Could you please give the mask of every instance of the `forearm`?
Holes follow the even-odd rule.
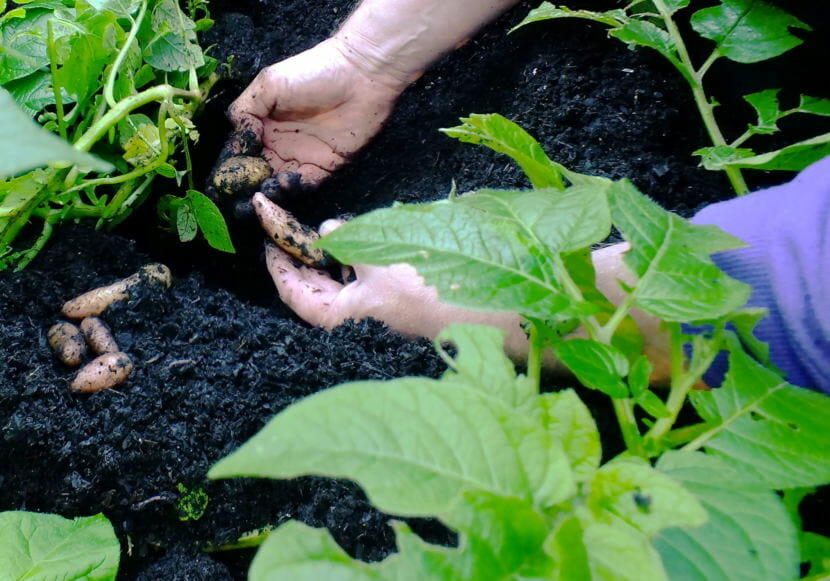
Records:
[[[484,25],[518,2],[518,0],[363,0],[354,12],[334,36],[340,43],[346,57],[373,76],[389,77],[390,81],[406,85],[418,78],[430,64],[469,38]]]

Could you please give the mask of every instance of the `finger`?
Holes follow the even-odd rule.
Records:
[[[320,236],[324,236],[332,232],[347,222],[343,220],[337,219],[329,219],[320,224],[318,231]]]
[[[335,301],[343,286],[320,271],[306,267],[294,267],[291,257],[274,246],[269,244],[266,248],[266,264],[282,301],[301,318],[310,324],[330,329],[342,323],[343,319],[333,308]]]
[[[325,170],[317,166],[310,164],[303,164],[295,169],[287,171],[278,171],[275,176],[279,183],[282,190],[289,194],[295,194],[308,191],[317,187],[331,176],[331,172]]]

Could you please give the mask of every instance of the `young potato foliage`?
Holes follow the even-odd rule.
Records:
[[[716,102],[706,90],[704,82],[706,74],[714,63],[723,58],[739,63],[755,63],[778,57],[802,43],[801,39],[793,34],[793,30],[810,31],[809,26],[781,9],[763,0],[720,0],[718,5],[701,8],[691,15],[691,27],[698,34],[714,43],[711,53],[703,62],[696,63],[692,60],[676,20],[677,13],[694,5],[704,4],[698,0],[633,0],[626,8],[600,12],[573,9],[544,2],[531,12],[515,29],[544,20],[568,18],[578,18],[600,23],[608,27],[610,35],[632,47],[642,46],[656,50],[674,66],[688,83],[712,145],[693,152],[701,157],[701,164],[708,169],[725,171],[736,193],[741,196],[749,191],[740,169],[799,171],[830,154],[830,132],[768,152],[758,152],[743,145],[755,135],[770,135],[779,131],[778,121],[795,113],[830,117],[830,100],[802,95],[798,106],[781,110],[778,99],[779,89],[769,89],[743,97],[758,115],[758,124],[749,124],[745,132],[731,140],[727,140],[715,116]]]
[[[82,579],[90,581],[114,581],[118,570],[120,545],[109,521],[102,515],[70,520],[56,515],[17,511],[0,512],[0,561],[3,565],[0,575],[2,581],[61,579]]]
[[[830,419],[830,398],[791,385],[745,353],[729,323],[743,335],[758,321],[759,312],[742,309],[748,289],[716,268],[709,254],[742,244],[716,228],[696,226],[660,208],[630,184],[574,174],[549,161],[530,135],[503,117],[474,115],[448,133],[510,155],[533,171],[542,188],[526,191],[480,190],[430,204],[400,205],[358,217],[322,239],[318,244],[344,263],[390,264],[410,261],[447,302],[465,307],[513,310],[525,316],[530,342],[527,375],[518,374],[503,351],[504,332],[486,327],[453,324],[436,339],[436,347],[450,366],[439,380],[414,377],[340,385],[313,395],[283,410],[247,443],[211,468],[210,478],[245,476],[287,478],[311,474],[348,478],[358,483],[376,507],[393,515],[436,517],[460,534],[457,549],[424,543],[403,524],[394,524],[399,551],[378,564],[352,560],[327,533],[292,521],[277,528],[262,545],[250,570],[250,579],[456,580],[461,579],[613,579],[623,581],[682,579],[797,579],[799,574],[799,528],[777,492],[830,482],[830,450],[821,429]],[[604,462],[596,423],[575,389],[540,394],[539,366],[546,349],[551,349],[582,384],[610,395],[627,451]],[[627,352],[616,345],[635,306],[661,318],[672,339],[673,369],[668,395],[652,391],[648,384],[652,365],[640,342],[626,341]],[[597,290],[587,249],[605,237],[613,224],[631,245],[624,261],[635,281],[624,287],[626,298],[615,307]],[[703,421],[676,426],[689,393],[721,350],[729,350],[733,362],[724,385],[716,391],[695,393],[690,399]],[[813,553],[826,539],[810,535],[805,559],[817,570],[824,565]],[[707,324],[713,331],[704,335],[686,335],[682,323]],[[443,348],[446,341],[457,347],[454,359]],[[579,326],[585,338],[563,336]],[[690,359],[684,355],[683,343],[694,345]],[[763,358],[763,345],[746,341]],[[542,167],[559,175],[538,175]]]
[[[200,229],[211,246],[229,252],[234,251],[223,219],[211,201],[194,190],[190,173],[189,144],[199,138],[191,119],[215,80],[216,61],[205,55],[197,42],[196,31],[210,25],[203,3],[190,6],[196,22],[183,12],[176,0],[42,0],[26,3],[0,17],[0,185],[0,268],[24,268],[47,242],[55,225],[79,219],[95,219],[98,226],[118,224],[148,197],[151,185],[159,176],[180,181],[187,175],[190,192],[176,204],[167,203],[169,218],[178,228],[181,239],[192,239]],[[27,249],[16,244],[23,229],[36,229],[39,223],[41,233]],[[184,164],[176,158],[177,151],[184,152]]]

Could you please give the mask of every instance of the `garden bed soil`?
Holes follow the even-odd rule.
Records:
[[[204,553],[203,548],[233,541],[247,531],[293,519],[327,528],[352,555],[369,560],[381,559],[395,548],[387,517],[372,508],[354,484],[316,477],[280,482],[255,480],[205,481],[208,468],[259,430],[270,417],[297,399],[344,381],[441,374],[444,366],[426,341],[407,341],[376,322],[349,323],[330,333],[302,324],[279,302],[263,265],[261,234],[253,223],[232,224],[239,254],[223,256],[197,243],[184,246],[158,227],[151,204],[113,235],[83,226],[63,228],[24,273],[0,273],[0,435],[0,510],[34,510],[72,517],[103,512],[112,521],[122,545],[122,580],[243,580],[251,551]],[[310,225],[330,216],[355,214],[398,201],[432,200],[445,196],[455,178],[460,192],[481,187],[528,187],[527,181],[507,159],[480,148],[459,144],[436,131],[473,112],[499,112],[523,125],[542,142],[551,156],[578,171],[631,179],[666,207],[688,216],[704,205],[731,196],[723,176],[698,168],[690,152],[706,143],[693,105],[677,73],[652,53],[627,50],[597,27],[578,22],[544,24],[507,36],[506,31],[532,7],[526,2],[430,70],[402,98],[387,128],[356,160],[321,189],[296,202],[295,212]],[[202,138],[196,152],[199,180],[204,180],[228,130],[223,111],[259,68],[310,47],[327,37],[353,6],[347,0],[289,1],[238,0],[211,4],[216,26],[204,38],[221,61],[232,55],[232,76],[218,85],[199,123]],[[171,265],[175,279],[170,291],[149,290],[104,314],[119,344],[135,360],[136,370],[124,386],[91,395],[72,394],[66,389],[72,373],[56,361],[46,345],[46,330],[60,319],[60,304],[81,292],[130,274],[150,260]],[[828,53],[830,9],[820,3],[792,2],[790,8],[816,28],[808,44],[770,66],[716,67],[712,72],[724,103],[737,103],[739,95],[766,87],[795,84],[808,93],[830,96],[822,66]],[[182,520],[177,507],[181,486],[206,491],[210,501],[200,520]],[[452,544],[454,536],[432,520],[414,521],[413,526],[429,540]],[[826,494],[809,500],[812,523],[827,513]],[[784,174],[753,174],[755,187],[782,181]],[[578,7],[609,8],[614,2],[585,2]],[[619,447],[612,431],[606,452]]]

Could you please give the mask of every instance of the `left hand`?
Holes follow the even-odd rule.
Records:
[[[275,246],[269,244],[266,249],[266,263],[282,301],[301,318],[310,324],[332,329],[349,319],[360,320],[371,317],[385,323],[392,329],[408,336],[421,336],[433,339],[450,324],[460,322],[492,325],[503,329],[507,334],[506,348],[509,355],[517,360],[527,355],[527,340],[520,324],[520,318],[516,313],[474,311],[450,305],[441,301],[435,288],[427,285],[413,267],[407,264],[397,264],[386,267],[363,265],[351,265],[356,279],[344,284],[333,279],[325,272],[305,266],[297,266],[290,256]],[[320,226],[320,234],[326,235],[344,222],[329,219]],[[258,211],[260,222],[267,220],[266,212]],[[263,222],[264,228],[268,231],[269,225]],[[263,197],[259,201],[270,203]]]

